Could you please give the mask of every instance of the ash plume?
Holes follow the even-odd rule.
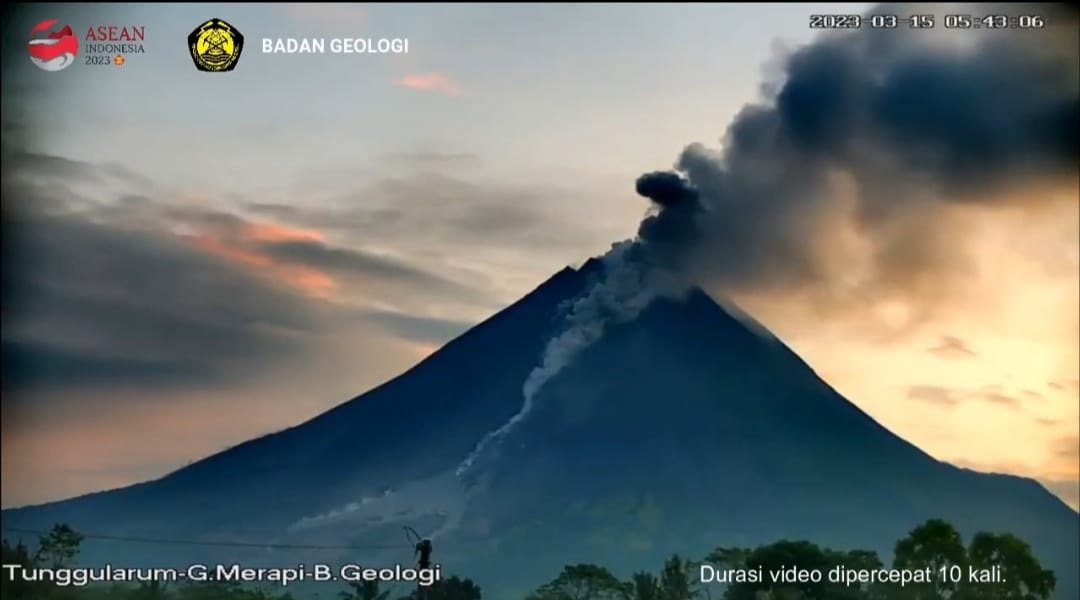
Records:
[[[934,272],[959,260],[946,219],[940,218],[942,207],[1003,202],[1001,192],[1020,185],[1077,176],[1079,111],[1077,11],[1060,5],[957,6],[951,13],[1044,14],[1047,26],[1039,31],[942,31],[943,15],[936,15],[939,30],[865,30],[825,36],[785,57],[780,80],[764,84],[760,101],[744,106],[727,129],[722,150],[714,151],[696,143],[685,147],[672,170],[647,173],[636,180],[636,192],[653,203],[632,241],[616,245],[604,258],[604,277],[575,301],[523,386],[523,408],[505,424],[487,435],[457,470],[464,473],[484,449],[527,417],[541,388],[614,324],[633,319],[659,294],[679,293],[692,283],[708,283],[727,293],[831,287],[856,275],[846,260],[827,256],[839,213],[869,247],[870,263],[849,293],[853,297],[869,289],[895,290],[932,280]],[[872,14],[926,13],[923,8],[880,6]]]
[[[962,259],[942,209],[966,205],[986,207],[1008,201],[1006,191],[1040,183],[1076,181],[1080,95],[1078,91],[1077,11],[1061,5],[998,5],[988,7],[962,7],[950,12],[1043,14],[1046,28],[1028,31],[944,31],[942,14],[937,15],[938,29],[926,32],[874,30],[827,36],[786,56],[780,81],[763,86],[762,100],[744,107],[729,126],[720,152],[692,143],[677,157],[675,172],[647,174],[638,181],[638,193],[651,199],[658,212],[642,221],[638,238],[665,260],[728,293],[834,285],[843,274],[825,257],[839,213],[870,248],[869,267],[859,283],[864,288],[900,289]],[[909,8],[879,7],[872,14],[892,14]],[[1044,196],[1029,194],[1023,202],[1046,202]]]

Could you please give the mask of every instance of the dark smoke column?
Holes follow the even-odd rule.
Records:
[[[637,192],[651,199],[656,209],[641,224],[638,241],[667,266],[685,270],[729,292],[828,285],[839,275],[821,256],[822,246],[829,245],[838,212],[871,248],[867,288],[886,281],[898,286],[938,267],[955,253],[952,232],[942,230],[941,206],[973,204],[992,205],[1008,190],[1047,182],[1076,179],[1078,159],[1078,11],[1063,5],[1026,4],[964,7],[965,11],[1046,15],[1047,29],[1036,31],[864,31],[824,36],[786,56],[782,79],[766,87],[772,91],[758,102],[744,106],[729,126],[719,153],[693,143],[682,152],[673,172],[648,173],[637,180]],[[878,7],[873,14],[892,14],[903,7]]]

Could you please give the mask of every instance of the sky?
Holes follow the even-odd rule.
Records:
[[[671,168],[691,142],[720,149],[729,125],[778,80],[786,56],[819,37],[807,27],[810,13],[864,12],[869,5],[758,4],[748,5],[356,5],[307,3],[268,5],[33,5],[5,17],[3,88],[4,173],[2,506],[55,500],[154,478],[247,439],[302,422],[401,373],[452,338],[536,287],[551,274],[635,235],[649,204],[633,187],[641,173]],[[884,425],[939,459],[980,470],[1033,477],[1075,507],[1080,503],[1080,214],[1074,161],[1063,173],[1016,178],[1016,185],[966,191],[988,202],[958,202],[931,213],[909,211],[871,234],[917,244],[888,246],[926,259],[905,278],[870,277],[849,288],[841,285],[879,258],[862,229],[830,215],[812,233],[828,268],[814,285],[766,281],[740,287],[717,275],[701,282],[715,295],[728,297],[781,337],[841,393]],[[48,17],[69,24],[81,36],[92,25],[146,26],[145,53],[128,53],[123,66],[78,64],[59,72],[41,71],[26,58],[25,31]],[[199,73],[187,53],[186,35],[211,17],[223,18],[246,35],[243,55],[232,73]],[[262,55],[262,37],[409,38],[407,55]],[[965,52],[965,32],[950,32],[949,52]],[[828,189],[838,207],[848,195],[840,184]]]

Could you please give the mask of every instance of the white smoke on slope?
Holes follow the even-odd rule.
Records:
[[[547,343],[537,367],[532,370],[524,382],[522,390],[524,399],[521,409],[503,425],[485,435],[470,454],[461,462],[456,471],[459,476],[465,473],[490,445],[500,439],[526,418],[533,411],[536,394],[583,351],[601,338],[610,326],[634,320],[658,295],[676,292],[683,289],[675,283],[676,279],[646,260],[642,248],[637,242],[626,241],[614,245],[610,251],[600,258],[604,268],[604,276],[572,303],[564,317],[562,330]]]
[[[434,532],[423,531],[423,536],[433,540],[459,527],[472,497],[480,489],[466,489],[458,478],[447,470],[427,478],[406,482],[396,489],[388,489],[377,495],[367,496],[338,508],[322,513],[301,518],[287,528],[286,534],[301,534],[316,531],[334,532],[347,531],[352,534],[375,531],[393,525],[415,524],[426,519],[437,518],[442,522]],[[394,532],[400,531],[400,527],[393,527]]]

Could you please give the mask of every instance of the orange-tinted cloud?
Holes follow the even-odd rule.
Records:
[[[414,89],[425,91],[431,91],[444,94],[450,96],[456,96],[462,93],[461,87],[450,76],[443,73],[435,72],[428,73],[408,75],[401,78],[395,82],[397,85]]]
[[[296,228],[278,224],[252,222],[240,229],[236,239],[228,239],[208,234],[196,234],[184,236],[187,241],[202,250],[277,279],[313,297],[325,298],[337,289],[337,283],[329,274],[311,267],[284,263],[266,254],[247,247],[252,242],[275,243],[297,241],[324,241],[322,234],[314,230]]]
[[[316,241],[321,242],[325,241],[324,236],[316,230],[299,228],[273,223],[257,222],[247,223],[244,229],[244,235],[255,241],[272,242],[301,241]]]

